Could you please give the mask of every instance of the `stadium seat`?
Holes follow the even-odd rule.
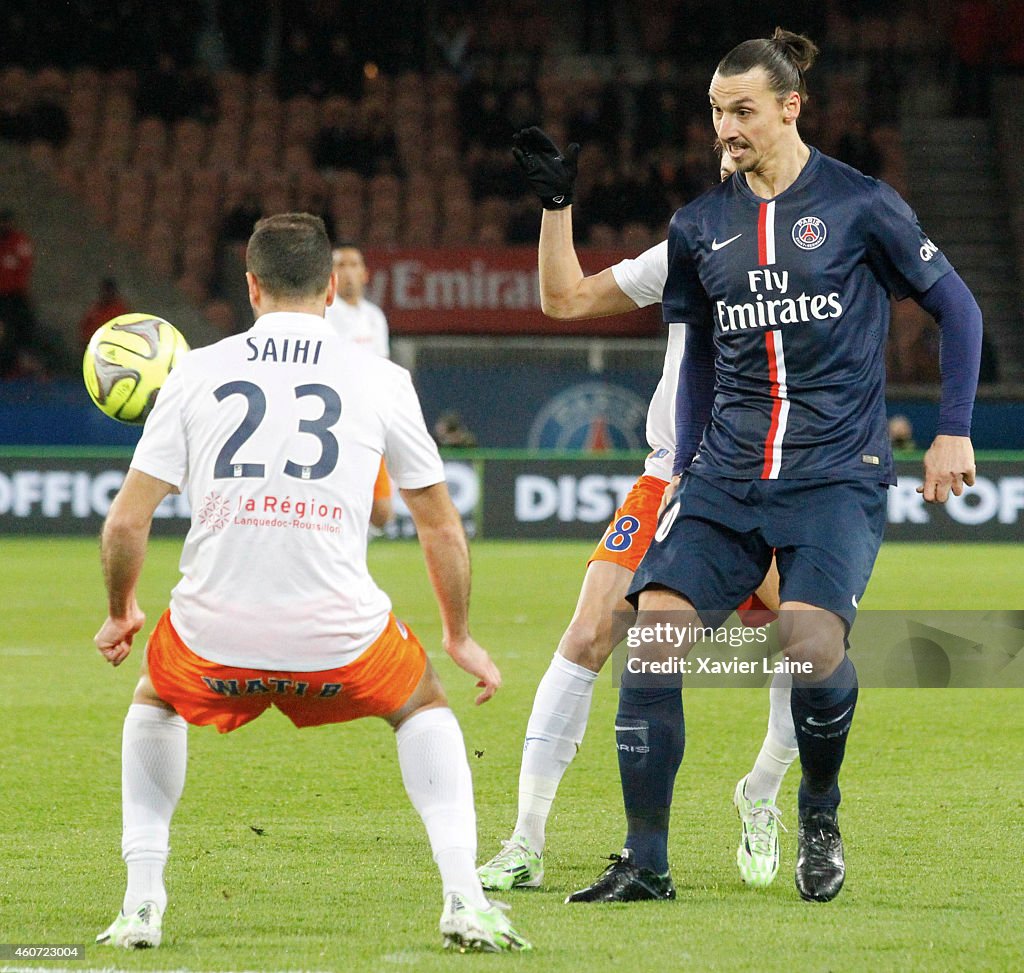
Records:
[[[195,119],[185,118],[174,122],[169,155],[174,166],[184,170],[192,169],[201,163],[206,152],[209,131],[207,126]]]
[[[122,242],[136,244],[143,239],[146,234],[148,219],[148,197],[142,194],[137,195],[123,195],[119,197],[113,229],[114,234]]]
[[[191,303],[202,306],[208,299],[210,295],[209,286],[204,276],[187,272],[183,272],[176,281],[178,287]]]
[[[82,179],[82,188],[83,200],[93,216],[98,222],[109,223],[113,212],[112,204],[114,197],[113,170],[98,166],[93,166],[85,169]]]
[[[176,238],[173,228],[168,224],[161,221],[151,221],[143,245],[143,254],[151,272],[170,278],[175,273],[176,259]]]
[[[398,245],[399,241],[398,219],[382,219],[371,221],[364,238],[367,245],[373,247],[393,247]]]

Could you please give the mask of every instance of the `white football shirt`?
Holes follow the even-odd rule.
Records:
[[[327,306],[325,317],[338,334],[350,340],[383,358],[390,358],[389,331],[386,317],[379,306],[361,297],[356,305],[351,305],[338,295],[331,304]]]
[[[648,408],[646,435],[651,450],[645,462],[645,474],[667,480],[671,480],[675,449],[675,424],[674,411],[680,363],[683,355],[685,330],[684,324],[669,324],[669,332],[662,374]],[[623,260],[611,268],[619,288],[641,308],[661,301],[668,270],[667,241],[663,241],[634,259]]]
[[[444,482],[444,469],[407,371],[340,339],[323,319],[306,313],[265,313],[250,330],[188,353],[167,379],[135,452],[132,467],[187,491],[193,517],[179,564],[182,577],[171,595],[171,621],[187,645],[201,657],[224,665],[314,672],[347,664],[380,635],[392,603],[371,577],[366,564],[367,535],[374,483],[385,452],[390,473],[400,488],[417,489]]]

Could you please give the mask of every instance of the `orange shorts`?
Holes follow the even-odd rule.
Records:
[[[653,538],[657,525],[657,514],[667,481],[643,474],[636,482],[615,514],[602,539],[588,561],[610,561],[635,572]]]
[[[377,477],[374,484],[373,495],[373,501],[391,498],[393,492],[390,478],[386,466],[386,461],[382,458]]]
[[[299,727],[345,722],[367,716],[384,716],[398,710],[410,697],[426,669],[427,657],[417,637],[391,615],[383,633],[354,662],[336,669],[310,672],[239,668],[213,663],[190,651],[171,624],[169,611],[165,611],[147,642],[146,659],[150,678],[157,695],[192,725],[214,725],[224,734],[258,717],[273,704]]]

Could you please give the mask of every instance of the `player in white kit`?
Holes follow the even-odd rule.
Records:
[[[390,598],[374,584],[365,562],[372,486],[385,451],[415,522],[440,611],[444,646],[454,661],[478,680],[480,704],[500,688],[500,672],[468,630],[469,560],[462,524],[448,496],[441,463],[407,371],[338,338],[322,317],[336,287],[323,221],[307,214],[284,214],[259,221],[247,247],[247,280],[256,322],[251,330],[190,353],[168,378],[145,428],[123,486],[110,507],[101,542],[110,613],[94,640],[107,661],[119,666],[146,620],[135,598],[153,512],[169,493],[187,490],[193,515],[170,604],[148,640],[141,676],[123,728],[123,854],[129,876],[121,913],[96,942],[127,948],[157,946],[161,942],[170,820],[184,786],[187,722],[230,732],[275,705],[300,727],[380,715],[395,729],[403,783],[425,824],[444,890],[441,930],[446,946],[493,951],[530,948],[497,906],[487,901],[475,872],[476,827],[472,784],[461,731],[418,639],[392,614]]]
[[[369,273],[361,250],[353,244],[344,242],[335,246],[332,253],[333,268],[337,279],[337,290],[334,300],[326,308],[325,319],[338,334],[364,347],[372,353],[384,358],[390,358],[389,331],[386,317],[380,307],[365,298],[364,293],[369,280]]]
[[[383,358],[390,358],[389,330],[386,318],[381,308],[364,297],[365,288],[369,281],[369,275],[361,249],[351,243],[343,242],[336,245],[332,252],[332,262],[337,284],[334,300],[326,308],[325,319],[340,336]],[[376,528],[383,528],[393,516],[392,484],[383,458],[374,487],[374,500],[370,514],[370,524]]]
[[[671,480],[675,448],[675,397],[684,344],[684,325],[671,323],[661,379],[651,399],[647,419],[648,454],[644,472],[614,516],[588,565],[575,613],[536,692],[526,732],[520,778],[518,818],[513,833],[496,856],[478,869],[485,888],[538,887],[542,882],[546,823],[559,783],[583,740],[596,677],[623,634],[613,623],[633,612],[625,597],[631,579],[654,534],[664,492]],[[667,241],[588,278],[583,273],[572,241],[571,188],[561,195],[561,208],[550,208],[545,200],[539,247],[540,286],[544,313],[556,318],[577,319],[623,313],[660,302],[667,274]],[[743,882],[761,888],[774,881],[779,864],[777,793],[783,777],[798,753],[789,704],[789,675],[778,675],[773,679],[768,733],[751,773],[740,780],[733,797],[743,828],[736,858]],[[737,610],[747,624],[764,624],[778,606],[778,577],[774,565],[756,593]],[[532,153],[548,152],[548,164],[575,172],[575,154],[567,160],[537,129],[549,148],[535,148]],[[731,161],[724,157],[722,179],[732,174]]]

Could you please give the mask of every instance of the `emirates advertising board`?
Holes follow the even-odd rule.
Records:
[[[540,453],[501,457],[481,451],[451,455],[444,464],[450,491],[470,537],[525,539],[576,539],[596,542],[643,467],[643,454],[623,458],[597,455],[551,459]],[[96,535],[125,474],[129,460],[126,454],[67,456],[24,453],[0,456],[0,534]],[[1024,458],[987,461],[981,453],[976,485],[942,506],[925,504],[917,489],[921,482],[920,461],[898,461],[899,485],[889,491],[887,541],[1024,541]],[[153,524],[154,535],[184,535],[191,516],[185,496],[170,496],[158,508]],[[398,497],[396,519],[386,532],[389,537],[413,537],[414,531],[408,512]]]
[[[536,247],[509,248],[417,249],[369,249],[364,253],[371,277],[365,295],[385,311],[391,332],[398,335],[433,334],[561,335],[656,336],[662,331],[660,305],[641,312],[578,322],[553,320],[541,312]],[[579,256],[585,273],[595,273],[628,257],[636,257],[636,252],[581,248]]]

